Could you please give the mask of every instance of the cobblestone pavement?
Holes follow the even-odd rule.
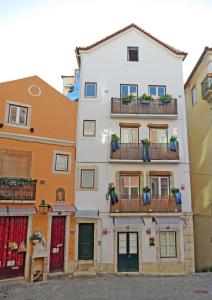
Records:
[[[190,276],[163,276],[148,276],[104,275],[93,277],[59,277],[43,282],[31,284],[22,281],[18,282],[0,283],[0,299],[23,300],[28,300],[35,299],[46,300],[50,299],[63,300],[69,299],[74,300],[128,300],[169,300],[176,299],[185,300],[208,299],[212,300],[212,273],[203,273]]]

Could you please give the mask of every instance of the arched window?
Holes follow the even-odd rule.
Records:
[[[64,202],[65,200],[65,190],[62,188],[58,188],[56,191],[56,201],[60,202]]]

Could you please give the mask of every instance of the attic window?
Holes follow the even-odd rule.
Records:
[[[138,47],[129,47],[127,48],[128,50],[128,61],[138,61]]]

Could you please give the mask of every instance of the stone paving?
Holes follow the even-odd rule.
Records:
[[[31,300],[35,299],[46,300],[50,299],[63,300],[69,299],[74,300],[138,300],[171,300],[175,299],[186,300],[208,299],[212,300],[212,273],[202,273],[189,276],[145,276],[143,275],[139,276],[133,275],[129,276],[125,275],[104,275],[93,277],[61,277],[50,279],[45,282],[36,283],[32,284],[21,281],[18,282],[0,283],[0,299],[21,300]]]

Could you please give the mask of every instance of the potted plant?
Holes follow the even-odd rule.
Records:
[[[154,100],[152,96],[151,95],[147,95],[144,93],[143,95],[138,98],[139,99],[141,104],[149,104],[151,103],[149,102]]]
[[[161,104],[170,103],[172,98],[172,95],[168,94],[164,94],[166,95],[161,95],[160,98],[160,102]]]
[[[109,200],[109,197],[112,205],[113,205],[118,202],[118,196],[116,192],[114,183],[109,183],[108,186],[108,190],[106,194],[106,200]]]
[[[177,151],[177,137],[175,136],[171,136],[170,141],[170,150],[173,151]]]
[[[180,188],[176,188],[174,187],[170,189],[172,190],[171,191],[175,198],[176,202],[176,204],[181,204],[182,202],[181,197],[181,193],[179,189]]]
[[[151,203],[151,199],[150,188],[148,186],[144,186],[146,187],[143,187],[143,194],[144,200],[144,204],[150,204]]]
[[[131,102],[132,102],[133,98],[134,100],[134,95],[132,94],[127,94],[123,96],[122,95],[122,100],[123,104],[127,104]]]
[[[115,152],[118,148],[119,150],[119,142],[120,138],[115,134],[112,134],[111,137],[111,146],[112,152]]]
[[[150,141],[147,139],[142,139],[141,142],[143,146],[143,161],[146,162],[151,160],[150,153]]]

